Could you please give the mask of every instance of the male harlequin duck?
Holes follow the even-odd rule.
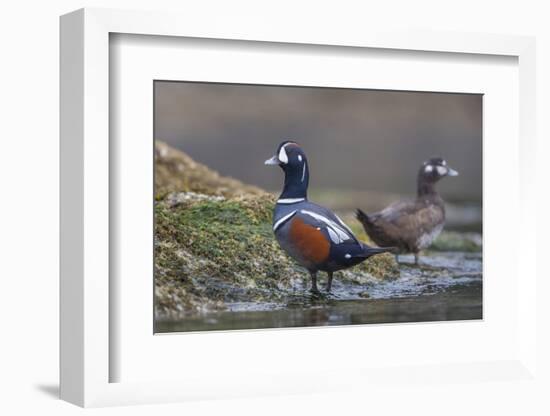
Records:
[[[450,168],[442,158],[432,158],[422,164],[419,171],[417,181],[417,196],[416,200],[395,202],[381,211],[367,215],[361,210],[357,209],[357,218],[362,224],[367,234],[377,245],[384,246],[388,245],[395,246],[399,253],[413,253],[415,258],[415,264],[418,264],[418,253],[431,244],[443,229],[445,221],[445,209],[444,202],[435,189],[435,184],[445,176],[457,176],[458,172]]]
[[[307,201],[307,193],[309,178],[309,172],[307,159],[304,152],[297,143],[290,141],[285,141],[279,145],[275,156],[265,161],[265,165],[279,165],[285,173],[284,188],[274,208],[273,229],[276,238],[283,250],[309,271],[312,279],[312,292],[319,293],[317,285],[317,271],[324,271],[328,273],[327,292],[331,291],[333,272],[353,266],[376,254],[392,251],[393,248],[372,248],[359,241],[337,215],[326,208]]]

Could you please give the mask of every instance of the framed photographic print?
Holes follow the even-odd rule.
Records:
[[[185,17],[165,14],[86,9],[61,17],[61,210],[61,396],[82,407],[290,393],[329,392],[344,389],[376,388],[397,378],[405,385],[448,380],[524,380],[533,377],[535,340],[533,295],[537,276],[528,246],[536,229],[534,216],[520,215],[534,203],[528,165],[533,162],[534,50],[532,38],[487,35],[361,32],[351,36],[254,26],[235,32],[226,24],[204,28]],[[517,217],[521,226],[502,228],[502,222]]]
[[[482,315],[482,94],[472,94],[192,82],[155,80],[154,84],[155,188],[155,332],[172,332],[481,319]],[[266,169],[265,164],[281,167],[282,172]]]

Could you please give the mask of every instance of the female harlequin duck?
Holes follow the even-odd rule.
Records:
[[[372,248],[359,241],[341,219],[328,209],[307,201],[307,193],[309,178],[308,162],[305,153],[295,142],[285,141],[279,145],[276,155],[265,161],[265,165],[279,165],[285,173],[284,189],[275,206],[273,220],[273,230],[277,240],[282,248],[301,265],[309,271],[312,279],[312,292],[319,293],[317,286],[317,271],[325,271],[329,274],[326,289],[330,293],[332,282],[333,272],[353,266],[376,254],[392,251],[394,248]]]
[[[361,210],[357,209],[357,218],[362,224],[369,237],[378,245],[383,246],[389,245],[397,247],[397,253],[413,253],[415,258],[415,264],[418,264],[418,253],[430,245],[443,229],[445,221],[445,208],[443,200],[436,191],[435,184],[442,178],[448,176],[457,176],[458,172],[448,167],[446,161],[440,158],[432,158],[422,164],[418,174],[417,185],[417,196],[416,200],[395,202],[381,211],[367,215]]]

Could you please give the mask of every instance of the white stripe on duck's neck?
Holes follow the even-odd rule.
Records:
[[[305,198],[282,198],[284,199],[279,199],[277,200],[277,204],[292,204],[300,202],[305,201]]]

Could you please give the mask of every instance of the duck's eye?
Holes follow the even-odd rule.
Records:
[[[302,156],[300,155],[298,155],[298,159],[301,163],[302,160]]]

